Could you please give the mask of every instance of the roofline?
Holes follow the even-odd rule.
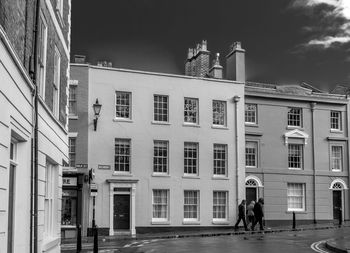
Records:
[[[182,75],[165,73],[146,71],[136,70],[119,68],[107,67],[91,65],[92,64],[69,63],[73,67],[88,67],[93,69],[104,70],[114,71],[132,73],[150,75],[157,76],[172,77],[176,78],[202,80],[214,82],[232,83],[241,85],[245,85],[245,82],[242,82],[224,79],[207,78],[203,77],[198,77]]]
[[[246,85],[245,90],[245,96],[247,97],[251,96],[252,97],[260,97],[274,99],[283,99],[303,101],[316,102],[322,102],[342,104],[348,104],[349,102],[349,97],[345,95],[334,94],[324,93],[317,93],[313,92],[311,95],[290,94],[276,91],[275,89],[267,88],[247,87]]]

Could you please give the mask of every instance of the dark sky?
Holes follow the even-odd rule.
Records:
[[[180,74],[184,74],[184,64],[189,46],[193,47],[203,39],[208,40],[208,48],[213,59],[217,51],[221,54],[221,63],[225,68],[225,57],[231,44],[235,41],[241,41],[246,53],[247,79],[251,81],[287,84],[299,83],[303,81],[327,91],[338,84],[350,85],[350,0],[199,0],[102,0],[96,1],[72,0],[72,35],[71,54],[85,54],[89,62],[96,65],[97,60],[111,60],[114,67]]]

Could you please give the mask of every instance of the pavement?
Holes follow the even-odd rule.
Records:
[[[341,237],[335,238],[327,240],[325,245],[327,249],[328,249],[337,253],[350,253],[350,236],[343,236]]]
[[[131,238],[130,236],[99,236],[99,247],[107,246],[113,243],[120,243],[131,242],[138,240],[156,240],[160,239],[183,238],[191,238],[223,236],[234,235],[269,234],[292,231],[301,231],[324,230],[338,228],[338,225],[333,223],[326,223],[322,224],[298,225],[294,230],[291,226],[287,227],[271,227],[273,228],[266,227],[264,231],[246,231],[242,228],[237,230],[231,228],[225,229],[220,229],[189,231],[178,231],[158,233],[141,234],[137,234],[135,238]],[[326,241],[325,245],[328,249],[338,253],[350,253],[350,236],[340,236],[342,237],[333,238]],[[61,246],[62,252],[68,251],[75,247],[76,243],[76,238],[71,239],[62,239]],[[92,249],[93,237],[82,237],[82,243],[83,249]],[[342,227],[350,227],[350,222],[345,222]]]

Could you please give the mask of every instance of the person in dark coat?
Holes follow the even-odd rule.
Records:
[[[247,225],[246,222],[246,217],[245,212],[246,214],[245,207],[246,202],[247,201],[243,200],[242,201],[238,208],[239,213],[238,214],[238,219],[234,227],[234,229],[238,229],[238,226],[241,220],[242,220],[246,231],[248,231]]]
[[[260,227],[260,230],[264,231],[263,222],[264,213],[263,210],[264,200],[263,198],[259,198],[258,202],[254,205],[254,209],[253,209],[255,217],[255,220],[252,226],[251,230],[254,231],[254,228],[257,223],[259,223]]]

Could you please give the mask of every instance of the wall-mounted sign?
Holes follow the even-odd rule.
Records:
[[[69,80],[69,85],[78,85],[79,81],[80,80]]]
[[[111,166],[109,165],[100,165],[99,163],[98,168],[99,169],[106,170],[110,170],[111,168]]]
[[[88,164],[76,164],[76,168],[88,168]]]
[[[77,178],[75,177],[63,177],[62,180],[62,185],[65,186],[77,186]]]
[[[97,196],[98,188],[97,190],[97,185],[95,183],[91,183],[90,186],[90,195],[96,197]]]

